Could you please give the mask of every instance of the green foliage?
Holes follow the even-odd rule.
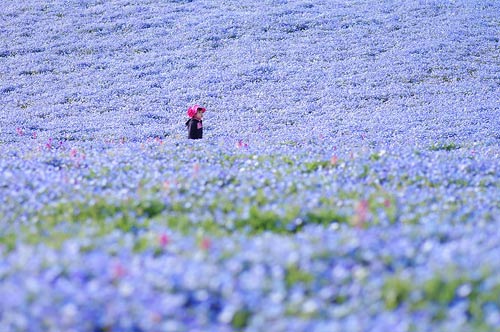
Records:
[[[308,285],[314,281],[314,276],[311,274],[307,272],[303,271],[296,265],[292,265],[288,266],[285,272],[285,283],[288,289],[300,283],[306,285]]]
[[[381,155],[378,153],[374,153],[370,155],[370,160],[373,161],[377,161],[381,159]]]
[[[315,224],[327,226],[334,222],[341,223],[349,223],[349,217],[338,213],[335,209],[329,208],[319,208],[307,212],[305,216],[300,216],[301,212],[299,207],[295,206],[288,207],[284,217],[271,210],[264,210],[255,205],[250,208],[248,218],[235,220],[235,228],[238,230],[245,230],[252,234],[258,234],[267,231],[277,233],[290,233],[300,231],[306,225],[311,224]],[[295,223],[299,218],[301,222],[297,224]]]
[[[250,209],[249,216],[247,219],[243,219],[237,220],[235,224],[237,229],[246,229],[250,231],[250,233],[260,233],[266,231],[270,231],[280,233],[286,231],[285,226],[278,215],[272,211],[264,211],[260,210],[257,206],[252,206]]]
[[[150,241],[145,237],[140,237],[139,239],[138,237],[134,243],[134,247],[133,248],[134,252],[138,253],[143,252],[148,249],[150,245]]]
[[[236,329],[241,330],[239,329],[244,329],[248,324],[249,321],[251,317],[251,313],[250,311],[245,309],[241,309],[236,312],[233,317],[231,322],[231,326]]]
[[[330,161],[311,161],[313,162],[308,162],[304,163],[304,172],[309,173],[311,173],[322,169],[326,169],[330,168],[334,166]]]
[[[424,283],[423,288],[424,295],[426,300],[436,302],[440,304],[445,305],[451,302],[455,297],[457,288],[464,282],[459,279],[450,279],[448,280],[440,276],[437,276],[428,280]]]
[[[290,157],[286,156],[285,156],[281,158],[283,159],[282,160],[286,165],[290,166],[294,166],[295,164],[295,163]]]
[[[16,235],[12,233],[8,233],[1,236],[0,237],[0,247],[4,247],[4,250],[8,252],[9,252],[15,248],[17,239]]]
[[[109,201],[103,197],[93,197],[82,201],[73,203],[63,202],[56,204],[47,206],[38,213],[37,219],[41,220],[44,230],[54,230],[59,224],[66,223],[80,225],[85,225],[97,228],[99,234],[105,234],[115,229],[125,232],[135,231],[142,228],[147,228],[149,220],[158,216],[166,209],[166,205],[160,200],[153,198],[144,198],[136,201],[131,199],[119,201]]]
[[[363,179],[367,177],[370,173],[370,166],[366,164],[363,165],[363,169],[362,173],[360,173],[358,177],[360,178],[358,179]]]
[[[460,148],[458,145],[452,142],[448,143],[436,143],[431,145],[430,148],[431,151],[450,151],[455,150]]]
[[[337,211],[330,208],[322,208],[320,209],[316,209],[311,211],[307,213],[306,221],[309,223],[323,225],[327,226],[334,222],[341,223],[349,223],[349,216],[339,214]]]
[[[179,215],[178,214],[167,217],[167,222],[168,226],[172,229],[180,232],[184,234],[188,234],[192,228],[192,226],[187,216],[185,215]]]
[[[395,196],[383,190],[382,188],[378,187],[376,192],[371,194],[368,199],[369,209],[373,214],[373,224],[380,224],[386,217],[390,224],[396,223],[398,218],[397,201]],[[383,217],[380,216],[379,212],[383,212]]]
[[[500,307],[500,283],[491,277],[492,272],[485,268],[481,271],[476,271],[472,274],[465,274],[452,266],[443,268],[428,279],[421,281],[409,279],[399,276],[395,276],[387,278],[382,288],[382,297],[387,310],[394,310],[405,304],[410,311],[418,311],[430,307],[434,308],[433,320],[440,321],[447,319],[447,314],[450,306],[460,300],[467,306],[466,313],[468,317],[468,322],[481,331],[484,326],[484,308],[487,306]]]
[[[407,300],[413,288],[411,281],[401,277],[395,276],[387,279],[384,284],[382,290],[382,297],[386,307],[389,310],[394,310],[404,302]]]
[[[137,210],[138,215],[147,217],[148,218],[153,218],[162,213],[166,208],[165,204],[161,201],[157,199],[149,199],[147,200],[139,201],[137,205],[135,207],[136,212]]]

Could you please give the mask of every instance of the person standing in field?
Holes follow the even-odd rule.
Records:
[[[203,114],[206,110],[205,108],[199,105],[193,105],[188,109],[187,114],[189,118],[187,122],[186,121],[186,125],[188,132],[188,139],[201,139],[203,135],[203,124],[202,122],[203,118]]]

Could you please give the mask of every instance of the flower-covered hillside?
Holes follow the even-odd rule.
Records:
[[[429,143],[435,140],[497,141],[495,127],[498,123],[498,3],[491,1],[413,1],[403,4],[393,1],[246,1],[244,5],[234,1],[128,1],[54,1],[50,3],[8,1],[2,12],[2,101],[4,108],[2,119],[2,141],[13,141],[16,126],[53,137],[84,139],[121,136],[138,139],[149,136],[175,135],[182,132],[179,117],[191,102],[201,102],[211,110],[212,137],[264,135],[270,141],[297,140],[322,133],[340,143],[358,141],[362,134],[375,141]],[[244,123],[243,131],[225,126],[232,118]]]

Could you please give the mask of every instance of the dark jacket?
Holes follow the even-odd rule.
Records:
[[[194,118],[190,118],[186,123],[186,125],[188,132],[188,138],[191,139],[201,139],[203,134],[203,130],[202,121]]]

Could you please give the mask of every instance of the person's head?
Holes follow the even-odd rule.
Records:
[[[205,111],[204,108],[200,107],[197,108],[197,112],[195,116],[195,117],[199,119],[202,119],[204,111]]]
[[[188,109],[187,114],[190,118],[193,118],[202,119],[203,115],[203,114],[206,110],[205,108],[199,105],[193,105]]]

